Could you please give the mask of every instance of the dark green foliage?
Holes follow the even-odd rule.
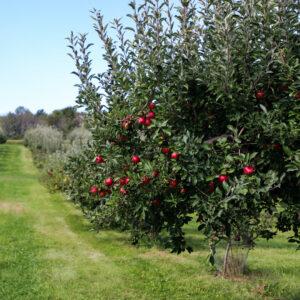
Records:
[[[7,139],[7,138],[1,130],[0,131],[0,144],[2,144],[6,143]]]

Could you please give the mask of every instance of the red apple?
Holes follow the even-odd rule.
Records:
[[[298,101],[300,98],[300,91],[297,91],[296,95],[295,96],[295,97]]]
[[[283,92],[287,92],[289,88],[288,84],[283,84],[279,86],[279,90]]]
[[[151,201],[151,203],[152,205],[157,207],[160,206],[161,203],[159,199],[155,199]]]
[[[165,147],[161,149],[162,153],[165,154],[169,154],[170,152],[170,148]]]
[[[150,119],[156,118],[155,117],[155,113],[152,111],[150,111],[147,115],[146,117]]]
[[[98,187],[97,186],[94,186],[90,187],[90,193],[93,194],[97,194],[98,192]]]
[[[122,128],[126,130],[129,129],[130,125],[131,127],[131,123],[133,116],[131,115],[129,115],[125,117],[121,122],[121,124]]]
[[[128,137],[124,135],[119,135],[117,139],[118,139],[119,142],[124,142],[128,141]]]
[[[265,91],[263,89],[259,89],[261,90],[256,91],[255,95],[257,100],[263,100],[265,97]]]
[[[100,155],[98,155],[95,159],[96,164],[100,164],[105,162],[102,156]]]
[[[99,192],[99,196],[102,198],[106,196],[107,192],[103,190],[102,190]]]
[[[132,160],[131,158],[132,163],[137,164],[140,162],[140,157],[136,155],[132,156]]]
[[[246,175],[250,175],[254,173],[255,172],[255,168],[252,166],[245,166],[243,169],[243,173]]]
[[[282,147],[281,144],[277,143],[276,142],[273,146],[274,150],[279,151],[283,148]]]
[[[142,184],[145,185],[149,184],[151,182],[151,178],[147,176],[143,176],[142,179]]]
[[[210,183],[209,181],[209,192],[212,193],[215,191],[215,184],[212,180]]]
[[[130,180],[129,177],[123,177],[122,179],[121,177],[119,181],[121,186],[126,185],[128,184]]]
[[[154,110],[156,105],[154,104],[156,103],[151,102],[148,104],[148,108],[151,110]]]
[[[152,120],[150,118],[146,118],[145,122],[145,126],[147,126],[147,127],[151,125],[152,124]]]
[[[131,124],[132,123],[128,121],[124,121],[123,123],[122,121],[122,128],[126,130],[128,130]]]
[[[185,188],[182,188],[180,191],[181,194],[185,194],[189,191]]]
[[[104,184],[107,186],[112,186],[113,184],[113,180],[110,176],[109,178],[107,178],[104,180]]]
[[[218,179],[220,183],[227,182],[229,178],[229,176],[225,175],[219,175]]]
[[[160,174],[158,170],[154,170],[152,174],[153,177],[158,177]]]
[[[128,193],[127,189],[126,191],[122,186],[120,189],[120,193],[124,194],[122,195],[127,195]]]
[[[173,152],[171,155],[171,159],[175,159],[175,160],[179,159],[180,155],[181,154],[177,152]]]
[[[169,186],[173,188],[176,188],[178,184],[177,180],[175,179],[170,179],[169,182]]]
[[[138,120],[137,120],[140,125],[145,125],[146,121],[146,118],[144,117],[139,117]]]

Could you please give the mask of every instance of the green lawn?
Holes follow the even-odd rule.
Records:
[[[296,252],[294,245],[288,244],[283,235],[270,242],[261,241],[256,249],[250,252],[249,260],[250,276],[236,280],[226,280],[215,276],[207,261],[208,252],[206,242],[197,232],[194,226],[190,225],[188,229],[188,238],[195,248],[195,252],[190,255],[186,253],[178,256],[157,249],[137,248],[130,245],[126,234],[113,231],[93,232],[79,211],[60,194],[51,194],[39,183],[37,171],[33,165],[30,153],[24,146],[17,144],[0,145],[0,299],[151,299],[266,299],[300,299],[300,252]]]

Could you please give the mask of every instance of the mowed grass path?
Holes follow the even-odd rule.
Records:
[[[283,235],[268,243],[261,241],[256,249],[250,253],[249,263],[251,271],[250,276],[237,280],[226,280],[215,276],[207,261],[207,244],[192,224],[187,228],[188,238],[195,248],[195,252],[190,255],[185,253],[178,256],[155,248],[149,249],[143,247],[137,248],[130,245],[126,234],[113,231],[93,232],[79,211],[60,194],[51,194],[39,183],[37,171],[33,165],[30,153],[24,146],[15,144],[0,145],[0,299],[171,299],[300,299],[300,252],[296,252],[294,246],[287,243]]]

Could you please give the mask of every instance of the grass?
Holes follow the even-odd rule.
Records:
[[[187,227],[188,239],[196,251],[190,255],[186,253],[178,256],[155,248],[135,247],[130,245],[127,234],[113,231],[94,232],[78,210],[60,194],[51,194],[39,183],[37,171],[33,165],[30,153],[25,147],[17,143],[0,145],[0,299],[175,299],[300,299],[300,254],[295,251],[294,245],[288,244],[284,235],[280,235],[270,242],[260,241],[257,248],[250,252],[249,263],[251,271],[248,276],[234,280],[228,280],[214,276],[214,272],[207,262],[207,245],[203,237],[199,236],[193,223]]]

